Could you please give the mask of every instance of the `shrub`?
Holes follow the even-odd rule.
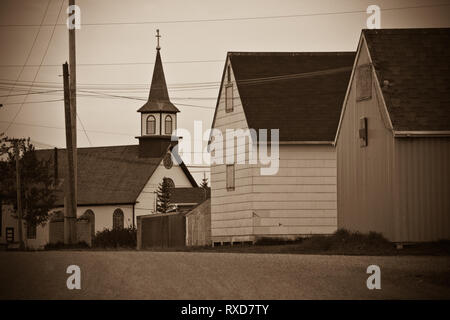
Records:
[[[89,245],[85,242],[84,241],[74,244],[67,244],[67,245],[62,242],[52,243],[54,244],[50,243],[46,244],[44,247],[45,250],[52,250],[71,249],[88,249],[89,247]]]
[[[102,231],[97,232],[92,242],[93,247],[112,248],[124,247],[131,248],[135,248],[137,240],[137,231],[135,227],[126,227],[128,228],[114,229],[105,229]]]

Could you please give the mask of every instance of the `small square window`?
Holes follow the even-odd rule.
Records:
[[[367,122],[367,118],[364,117],[360,119],[359,126],[359,133],[360,147],[366,147],[368,144],[368,137]]]
[[[357,68],[356,77],[356,100],[359,101],[370,99],[371,99],[372,93],[372,73],[371,66],[369,65],[362,65]]]
[[[232,84],[228,84],[225,88],[225,111],[228,112],[233,112],[233,86]]]
[[[231,191],[235,189],[235,165],[233,164],[226,166],[226,186],[228,191]]]
[[[229,85],[226,85],[225,97],[226,111],[227,113],[233,111],[233,85],[231,84],[227,84]]]

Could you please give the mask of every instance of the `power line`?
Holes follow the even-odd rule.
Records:
[[[154,65],[154,62],[119,62],[117,63],[77,63],[77,66],[117,66],[138,65]],[[174,61],[164,61],[164,64],[180,64],[203,63],[210,63],[223,62],[223,59],[218,59],[214,60],[196,60]],[[24,65],[11,64],[9,65],[0,65],[0,67],[4,68],[11,67],[21,67]],[[60,67],[62,64],[43,64],[42,67]],[[37,67],[40,65],[32,64],[28,64],[24,67]]]
[[[54,36],[55,31],[57,22],[59,18],[63,7],[64,1],[65,0],[61,0],[61,4],[57,17],[53,26],[52,32],[49,40],[46,47],[44,54],[40,62],[40,64],[36,73],[34,76],[32,83],[30,87],[30,92],[36,79],[39,73],[41,66],[47,55],[50,44]],[[16,119],[17,117],[20,113],[23,107],[23,103],[22,105],[20,105],[19,109],[14,116],[12,120],[8,125],[4,133],[7,132]],[[50,1],[50,0],[49,1],[46,8],[46,9],[43,20],[41,21],[43,22],[47,13]],[[25,102],[26,98],[26,96],[24,100],[23,102]]]
[[[35,127],[52,129],[65,130],[65,128],[64,127],[60,127],[45,125],[40,125],[27,123],[23,123],[15,122],[14,125],[19,126]],[[135,137],[136,135],[135,134],[127,133],[114,132],[95,130],[90,130],[86,129],[86,131],[96,133],[104,134],[119,135],[131,137]],[[4,121],[0,120],[0,123],[9,123],[9,121]],[[81,129],[77,129],[77,131],[84,131]]]
[[[78,117],[78,121],[79,120],[82,127],[82,129],[84,132],[90,146],[92,147],[92,145],[91,141],[89,137],[82,121],[78,113],[75,115]]]
[[[49,90],[47,91],[39,91],[29,92],[22,94],[18,94],[6,95],[0,96],[1,97],[7,97],[22,96],[26,96],[34,94],[44,94],[49,93],[60,92],[64,90]]]
[[[55,102],[64,101],[64,99],[53,99],[55,100],[50,100],[34,101],[22,102],[12,103],[8,103],[2,104],[5,106],[10,105],[25,104],[29,104],[46,103]]]
[[[25,62],[16,79],[12,81],[16,82],[15,83],[14,85],[18,83],[21,76],[25,68],[24,66],[26,65],[31,56],[31,54],[37,41],[39,35],[41,30],[41,28],[39,28],[35,36],[31,47],[27,55]],[[41,20],[40,26],[42,26],[48,11],[49,6],[51,1],[49,0],[48,0],[46,8],[43,16]],[[13,89],[11,89],[8,94],[10,94],[12,90]],[[9,125],[7,129],[5,132],[9,129],[10,125]]]
[[[347,14],[366,13],[366,9],[362,10],[339,11],[329,12],[323,12],[299,14],[283,15],[262,16],[248,17],[214,18],[216,19],[200,19],[178,20],[133,21],[131,22],[100,22],[82,23],[82,27],[89,26],[106,26],[129,25],[163,24],[192,23],[219,22],[242,21],[277,19],[308,17],[320,16],[339,15]],[[449,6],[449,3],[442,3],[440,4],[398,7],[386,8],[381,8],[381,11],[403,10],[408,9],[430,8],[437,7]],[[39,25],[31,24],[2,24],[0,27],[36,27]],[[57,24],[57,26],[66,26],[66,24]],[[41,25],[44,26],[51,26],[49,25]]]

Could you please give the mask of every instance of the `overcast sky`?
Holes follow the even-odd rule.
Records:
[[[202,121],[205,130],[211,126],[223,66],[227,51],[351,51],[356,49],[361,29],[366,27],[367,7],[373,3],[381,8],[381,28],[450,27],[450,0],[424,1],[354,1],[236,0],[219,1],[207,0],[192,1],[178,0],[78,0],[81,11],[81,29],[76,32],[77,52],[78,114],[83,126],[78,122],[78,147],[130,144],[136,144],[140,129],[139,114],[135,111],[145,102],[137,100],[114,97],[109,95],[147,98],[155,59],[155,30],[159,27],[161,34],[161,53],[171,100],[181,111],[178,115],[178,126],[192,131],[194,119]],[[5,105],[0,110],[0,132],[7,130],[7,136],[30,137],[38,147],[65,147],[63,101],[62,91],[48,92],[62,88],[61,64],[68,60],[68,31],[65,25],[67,1],[55,0],[0,0],[0,102]],[[274,18],[240,20],[235,18],[269,17],[267,16],[285,16]],[[20,74],[19,85],[11,92],[11,86]],[[40,94],[25,95],[34,79],[32,91]],[[41,103],[28,103],[34,101],[54,101]],[[59,13],[58,26],[54,26]],[[207,19],[216,21],[191,21]],[[392,10],[382,9],[403,8]]]

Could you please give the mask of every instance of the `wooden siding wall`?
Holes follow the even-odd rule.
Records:
[[[395,143],[395,167],[397,185],[395,206],[398,219],[397,226],[397,241],[405,242],[428,241],[434,241],[442,239],[450,239],[450,138],[396,138]]]
[[[186,246],[204,246],[211,245],[211,201],[212,200],[208,199],[188,213],[186,216]]]
[[[253,231],[252,224],[252,166],[246,160],[246,164],[235,164],[235,191],[228,191],[226,188],[226,164],[211,164],[211,233],[213,242],[247,241],[252,240]],[[240,129],[247,130],[248,126],[243,109],[232,70],[231,71],[231,79],[233,83],[233,94],[234,110],[230,113],[226,113],[225,108],[225,90],[223,89],[219,98],[219,103],[215,117],[214,128],[221,131],[225,141],[226,135],[226,129]],[[230,150],[228,142],[224,150],[224,156]],[[248,160],[248,140],[246,140],[246,156]]]
[[[260,164],[248,164],[249,154],[249,143],[247,139],[245,147],[246,164],[235,164],[235,191],[226,190],[226,164],[211,165],[211,206],[212,242],[223,242],[252,241],[257,237],[270,236],[293,237],[312,234],[328,234],[334,232],[337,227],[336,158],[335,148],[331,146],[309,145],[292,145],[280,146],[280,169],[276,175],[269,176],[260,174]],[[220,130],[225,137],[226,129],[240,129],[247,130],[248,126],[237,88],[233,85],[234,111],[230,113],[225,113],[225,92],[222,90],[213,128]],[[230,150],[227,140],[225,152]],[[235,84],[233,74],[231,78]]]
[[[336,155],[334,146],[306,145],[280,145],[280,166],[277,175],[260,175],[260,168],[253,168],[253,208],[255,213],[254,224],[254,232],[256,237],[267,236],[275,236],[279,237],[315,234],[331,234],[337,229],[336,166]]]
[[[388,128],[388,122],[383,110],[382,98],[375,85],[375,77],[372,82],[372,95],[371,99],[356,102],[356,76],[352,81],[341,124],[337,145],[337,179],[338,201],[338,227],[356,231],[365,232],[374,231],[379,232],[389,239],[394,240],[395,221],[393,213],[393,137],[391,132]],[[361,117],[367,117],[368,139],[368,145],[360,148],[359,133],[359,123]],[[357,66],[370,63],[367,48],[363,41],[357,62]]]

